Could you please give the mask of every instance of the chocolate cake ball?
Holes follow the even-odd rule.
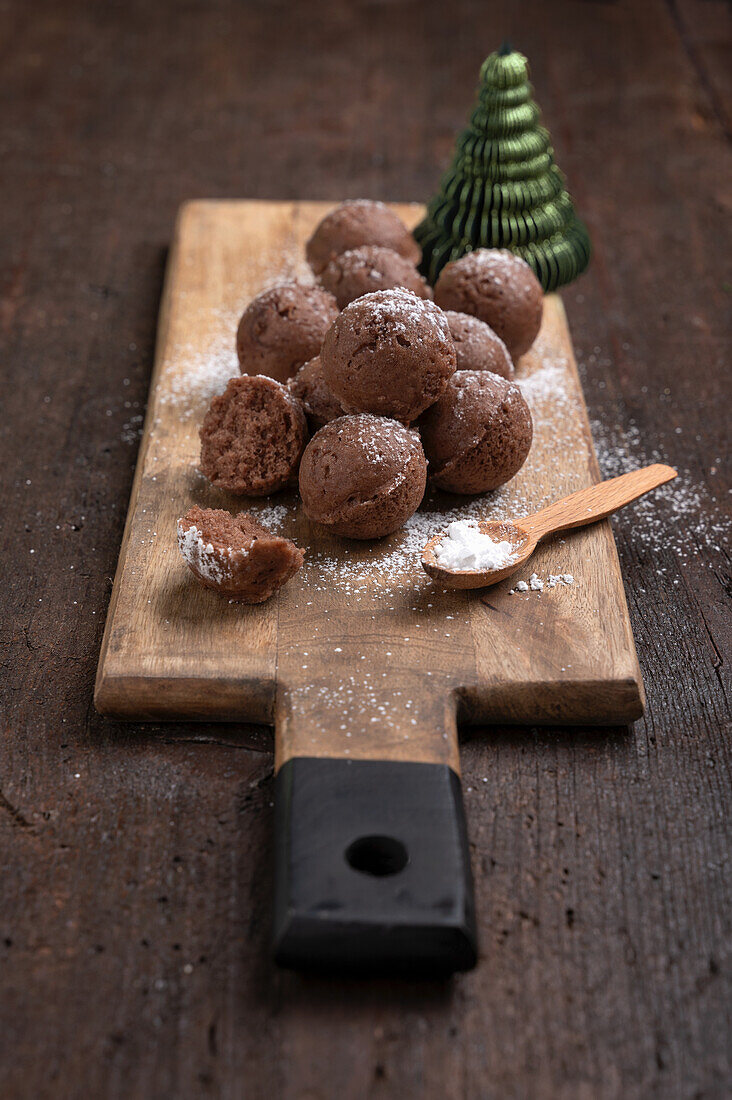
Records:
[[[214,398],[200,428],[201,446],[200,469],[213,485],[243,495],[262,496],[279,490],[294,479],[307,437],[307,424],[302,404],[281,384],[265,376],[244,376],[230,380],[224,393]]]
[[[379,538],[398,530],[417,509],[424,494],[426,482],[426,462],[418,433],[393,420],[363,414],[343,417],[329,423],[314,436],[306,448],[300,468],[299,485],[306,514],[336,534],[356,539]]]
[[[243,513],[233,516],[227,511],[216,509],[202,509],[196,506],[190,509],[177,523],[178,544],[182,555],[193,573],[202,585],[230,598],[253,605],[265,601],[298,571],[304,561],[304,553],[290,540],[276,536],[249,514]]]
[[[237,353],[242,374],[270,376],[284,383],[304,363],[319,353],[325,333],[339,311],[335,299],[322,287],[305,285],[292,282],[271,287],[253,299],[242,316],[237,331]]]
[[[487,323],[505,343],[514,361],[530,349],[540,329],[543,309],[543,292],[539,282],[529,265],[519,257],[506,250],[478,249],[446,265],[441,272],[434,289],[435,300],[443,309],[472,314]]]
[[[419,298],[410,292],[398,288],[367,294],[348,305],[333,323],[326,335],[321,352],[324,380],[347,412],[369,412],[407,422],[414,419],[440,396],[456,367],[456,354],[446,317],[433,302]]]
[[[424,449],[430,464],[430,475],[435,485],[451,492],[463,494],[480,493],[495,489],[512,478],[522,466],[529,452],[533,434],[531,414],[518,386],[488,371],[459,371],[454,374],[441,398],[424,414],[419,425]]]
[[[344,415],[344,409],[338,400],[330,391],[324,380],[321,358],[318,356],[303,365],[287,384],[290,392],[301,401],[305,410],[311,431],[316,431],[332,420]]]
[[[432,290],[411,261],[392,249],[374,245],[365,245],[342,253],[330,260],[320,277],[321,285],[334,296],[340,309],[365,294],[379,290],[401,287],[411,291],[420,297],[432,299]]]
[[[487,324],[476,317],[450,310],[445,313],[456,350],[458,370],[487,370],[511,380],[514,375],[514,366],[506,345]]]
[[[327,214],[318,225],[306,245],[306,259],[315,273],[320,275],[334,256],[363,245],[377,245],[394,250],[415,265],[420,261],[421,251],[414,238],[397,216],[382,202],[360,199],[343,202]]]

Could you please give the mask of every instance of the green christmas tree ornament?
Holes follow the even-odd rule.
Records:
[[[453,160],[429,206],[425,218],[413,232],[423,251],[421,271],[433,284],[445,264],[477,248],[507,248],[529,262],[547,292],[574,280],[588,265],[591,248],[587,229],[577,215],[554,157],[549,132],[539,123],[540,111],[533,98],[526,57],[506,46],[483,62],[478,99],[467,128],[459,135]]]

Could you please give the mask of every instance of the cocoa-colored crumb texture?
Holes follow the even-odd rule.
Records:
[[[194,575],[201,584],[233,600],[253,604],[266,601],[299,570],[304,560],[304,552],[288,539],[275,535],[248,513],[231,514],[221,509],[203,509],[195,505],[178,522],[178,543],[185,560]]]
[[[301,401],[306,413],[310,429],[313,433],[332,420],[344,415],[344,410],[340,402],[327,386],[323,374],[322,362],[319,355],[303,365],[287,384],[290,392]]]
[[[418,433],[395,421],[366,414],[343,417],[328,424],[315,435],[308,445],[302,459],[299,482],[304,509],[308,517],[326,526],[335,534],[358,539],[380,538],[399,529],[420,505],[425,490],[427,469],[425,457]]]
[[[282,384],[264,376],[244,376],[230,380],[224,393],[214,398],[200,428],[201,446],[200,469],[214,486],[242,495],[263,496],[283,488],[296,477],[299,461],[307,439],[307,424],[302,404]]]
[[[316,275],[320,275],[335,256],[364,245],[375,245],[391,249],[417,266],[421,258],[421,249],[410,232],[393,211],[382,202],[359,199],[342,202],[323,218],[306,244],[306,259]]]
[[[236,342],[241,374],[266,375],[284,383],[306,362],[319,353],[325,333],[338,313],[338,306],[333,296],[322,287],[290,282],[271,287],[253,299],[242,315],[238,328]]]
[[[434,289],[435,300],[441,308],[472,315],[487,323],[505,343],[514,361],[530,349],[540,329],[543,310],[543,290],[533,271],[525,261],[507,250],[491,249],[478,249],[446,265],[441,272]]]
[[[513,361],[506,345],[488,324],[471,315],[450,310],[445,313],[456,350],[457,370],[487,370],[511,380],[514,376],[515,372]]]
[[[460,494],[480,493],[495,489],[509,480],[518,472],[528,456],[533,436],[533,427],[530,410],[518,386],[499,376],[487,371],[457,371],[441,399],[424,414],[419,424],[424,450],[430,464],[430,476],[434,484],[443,489]]]
[[[327,332],[321,353],[324,377],[328,386],[349,413],[365,412],[409,422],[437,400],[456,368],[456,353],[445,314],[431,301],[423,299],[404,289],[397,288],[367,294],[348,305],[339,315]]]
[[[432,290],[424,278],[420,275],[412,261],[390,248],[374,245],[365,245],[342,253],[330,260],[320,277],[321,285],[334,296],[340,309],[367,293],[401,287],[423,298],[432,299]]]

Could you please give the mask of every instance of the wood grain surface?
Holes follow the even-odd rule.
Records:
[[[258,4],[229,0],[115,4],[11,2],[3,6],[0,341],[4,379],[0,436],[3,475],[0,811],[0,1092],[8,1097],[200,1098],[567,1098],[722,1098],[730,1083],[730,778],[728,489],[728,382],[730,110],[730,9],[719,0],[598,3],[481,2]],[[603,476],[658,459],[679,468],[679,481],[612,519],[647,696],[646,717],[628,727],[583,729],[496,726],[465,732],[461,760],[480,919],[478,969],[446,985],[311,980],[277,972],[268,962],[271,905],[272,755],[264,726],[120,722],[98,717],[92,703],[93,682],[136,462],[140,422],[149,388],[166,251],[176,210],[188,198],[429,198],[467,116],[481,61],[506,36],[526,52],[560,165],[592,234],[595,253],[588,275],[563,293]]]
[[[294,494],[248,501],[212,488],[198,472],[200,424],[211,398],[235,371],[234,336],[238,318],[249,299],[281,278],[305,277],[304,243],[330,206],[316,203],[193,202],[184,206],[178,219],[162,305],[155,369],[140,455],[100,659],[95,699],[99,711],[119,717],[206,717],[275,723],[276,767],[294,755],[409,760],[459,765],[455,718],[457,700],[465,700],[461,716],[472,721],[595,722],[633,720],[642,712],[642,686],[612,534],[606,522],[541,550],[513,580],[527,579],[533,571],[573,575],[574,584],[520,595],[507,583],[486,594],[448,592],[428,580],[419,563],[422,544],[454,515],[514,517],[593,483],[598,470],[564,311],[556,294],[546,298],[542,328],[533,350],[519,363],[517,377],[533,407],[534,439],[526,465],[503,491],[467,500],[432,492],[419,513],[417,526],[383,540],[359,543],[334,537],[306,518]],[[254,608],[230,603],[196,584],[176,548],[176,520],[193,503],[267,515],[279,507],[278,530],[307,550],[306,565],[276,598]],[[422,216],[422,206],[393,208],[411,226]]]

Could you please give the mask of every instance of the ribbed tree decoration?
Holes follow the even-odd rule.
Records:
[[[589,264],[590,239],[564,186],[564,177],[555,163],[549,132],[539,124],[540,111],[533,99],[526,57],[506,45],[483,62],[477,103],[467,128],[458,136],[454,158],[414,235],[423,249],[422,272],[433,284],[444,264],[478,247],[507,248],[524,258],[534,269],[546,292],[574,280]]]

